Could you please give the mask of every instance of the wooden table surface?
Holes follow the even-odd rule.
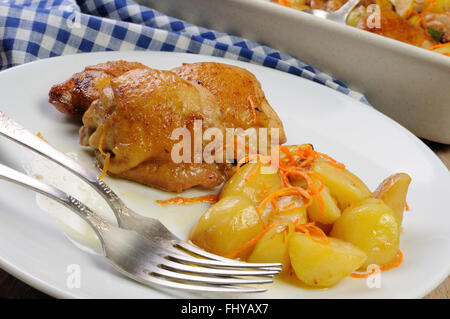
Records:
[[[39,291],[31,287],[17,279],[0,269],[0,298],[12,298],[16,299],[20,298],[33,299],[41,299],[50,298],[50,297]],[[450,145],[444,145],[426,141],[427,145],[438,155],[448,168],[450,168]],[[446,299],[450,299],[450,276],[444,282],[428,295],[424,298]]]

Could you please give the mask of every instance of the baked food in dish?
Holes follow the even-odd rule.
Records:
[[[361,0],[359,4],[354,8],[347,18],[346,23],[351,26],[427,49],[449,56],[450,54],[450,0]],[[269,0],[281,5],[299,10],[312,9],[321,9],[329,12],[339,10],[348,0]]]

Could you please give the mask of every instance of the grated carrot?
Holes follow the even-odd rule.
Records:
[[[398,267],[402,262],[403,258],[403,254],[400,249],[399,251],[398,249],[397,256],[397,257],[392,264],[379,268],[379,271],[385,271]],[[350,274],[351,277],[358,278],[366,278],[378,272],[378,271],[373,270],[372,272],[368,273],[354,273]]]
[[[261,162],[259,161],[258,160],[256,168],[248,175],[245,177],[245,181],[248,181],[255,176],[256,176],[256,174],[260,171],[261,167]]]
[[[251,154],[247,156],[238,161],[236,168],[236,171],[239,171],[240,167],[246,163],[251,161],[252,160],[256,159],[257,160],[264,159],[268,162],[270,162],[270,158],[267,156],[266,156],[259,154]]]
[[[253,118],[253,123],[256,123],[257,121],[256,107],[250,95],[248,98],[248,100],[252,114]]]
[[[43,138],[42,134],[39,132],[35,135],[38,137],[47,143],[49,142],[47,140]]]
[[[219,197],[218,195],[205,195],[203,196],[193,197],[189,198],[185,197],[180,197],[182,196],[172,198],[167,200],[156,200],[157,203],[162,205],[171,204],[184,205],[188,204],[204,202],[214,204],[218,201]]]
[[[262,220],[262,215],[265,209],[269,203],[272,203],[272,199],[273,200],[279,197],[295,195],[304,197],[310,199],[311,195],[303,189],[299,187],[286,187],[288,188],[283,188],[273,192],[266,197],[260,204],[257,208],[257,212],[259,216],[262,223],[264,224]],[[308,203],[309,207],[310,203]]]
[[[314,222],[307,223],[303,224],[298,224],[298,219],[296,219],[294,223],[295,228],[296,232],[297,230],[307,235],[307,237],[311,240],[321,244],[325,244],[327,245],[329,244],[329,240],[327,236],[323,231],[323,230],[316,226]],[[312,236],[319,238],[318,240]]]
[[[289,1],[287,0],[277,0],[276,2],[281,5],[288,7],[291,7],[291,5]]]
[[[433,46],[429,48],[429,50],[433,50],[439,48],[450,46],[450,42],[446,42],[448,43],[444,43],[433,45]]]
[[[257,193],[257,196],[260,197],[264,196],[268,191],[268,187],[267,186],[264,182],[260,182],[261,187],[262,187],[260,192]]]
[[[284,211],[294,206],[295,204],[296,203],[292,202],[287,205],[283,207],[283,209]]]
[[[234,257],[245,249],[251,247],[257,243],[265,234],[275,226],[281,222],[282,221],[277,221],[264,228],[265,229],[256,236],[238,248],[231,252],[225,255],[223,256],[227,258],[232,258]]]

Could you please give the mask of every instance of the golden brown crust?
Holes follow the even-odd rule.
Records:
[[[179,192],[198,185],[209,188],[217,186],[229,178],[229,164],[220,164],[194,163],[193,154],[190,159],[191,163],[175,163],[172,157],[172,149],[179,141],[179,137],[171,138],[172,133],[178,128],[187,128],[190,134],[190,145],[194,146],[194,120],[201,120],[203,131],[211,127],[216,127],[223,131],[223,118],[214,96],[207,90],[199,85],[185,80],[171,72],[147,68],[132,70],[110,81],[110,85],[101,91],[99,99],[94,102],[83,117],[84,125],[80,135],[84,143],[98,150],[102,135],[104,140],[102,149],[112,154],[108,170],[110,174],[169,191]],[[103,165],[103,156],[97,156],[99,162]],[[201,144],[203,150],[206,142]]]
[[[118,177],[133,181],[157,188],[166,191],[178,193],[190,188],[198,186],[206,188],[213,188],[220,185],[231,177],[233,172],[233,166],[227,163],[221,164],[194,163],[190,164],[183,163],[177,164],[169,162],[154,160],[149,160],[138,165],[128,170],[116,175],[109,173],[112,177]],[[96,151],[97,161],[101,164],[104,160],[100,153]]]
[[[84,71],[74,74],[71,78],[64,82],[56,85],[52,87],[49,93],[49,102],[55,106],[59,111],[68,115],[81,117],[93,101],[99,97],[99,89],[95,86],[95,82],[100,78],[110,79],[118,76],[130,70],[138,68],[145,68],[147,67],[137,62],[129,62],[120,60],[108,62],[86,67]]]
[[[185,64],[171,70],[185,80],[196,82],[210,91],[217,99],[225,118],[224,123],[227,128],[238,128],[247,129],[252,127],[275,128],[279,128],[280,144],[284,143],[286,139],[282,123],[278,116],[266,100],[264,93],[259,82],[254,75],[245,69],[230,65],[220,63],[208,62],[199,62],[201,63]],[[251,106],[249,102],[249,96],[255,105],[256,120]]]

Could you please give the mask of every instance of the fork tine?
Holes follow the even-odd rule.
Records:
[[[146,270],[145,269],[142,273],[134,277],[134,279],[142,283],[147,285],[151,285],[156,284],[164,287],[171,288],[194,291],[203,292],[233,293],[259,293],[267,291],[267,289],[263,288],[250,287],[242,286],[205,284],[190,284],[184,283],[177,281],[168,280],[167,278],[159,278],[158,275],[153,275]]]
[[[251,269],[271,270],[281,272],[282,268],[280,267],[268,267],[266,266],[271,264],[259,263],[252,264],[250,263],[233,263],[220,261],[216,260],[204,259],[194,257],[187,255],[181,255],[178,254],[174,255],[169,255],[166,257],[173,261],[195,265],[200,266],[218,268]]]
[[[209,253],[202,249],[192,244],[188,244],[180,241],[175,243],[176,245],[189,252],[211,260],[220,261],[224,262],[226,265],[230,265],[230,267],[249,268],[261,268],[266,269],[273,268],[278,269],[284,265],[280,263],[248,263],[235,260],[223,257],[213,254]]]
[[[208,276],[265,276],[272,277],[280,272],[279,271],[269,270],[244,270],[230,269],[208,268],[204,267],[192,266],[184,264],[171,261],[166,259],[158,266],[168,269],[176,271],[186,272],[196,274]]]
[[[273,283],[273,280],[268,278],[266,279],[248,279],[232,277],[219,277],[199,276],[176,272],[161,268],[155,268],[151,271],[149,271],[149,274],[152,275],[160,276],[164,278],[180,281],[194,283],[199,283],[215,285],[225,285],[248,284],[264,284]]]

